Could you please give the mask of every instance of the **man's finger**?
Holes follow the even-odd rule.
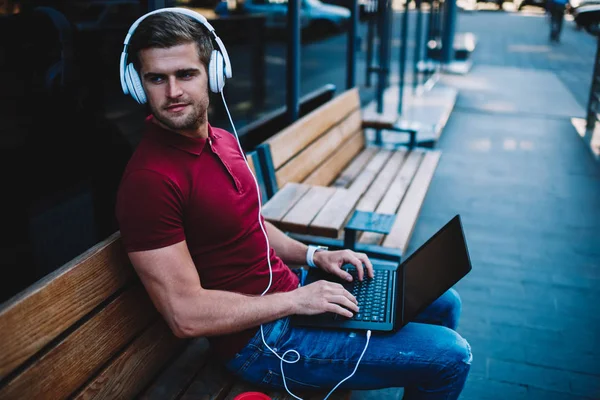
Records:
[[[356,255],[361,261],[366,268],[367,270],[367,274],[370,278],[374,278],[374,271],[373,266],[367,255],[363,253],[357,253]]]
[[[342,279],[346,281],[351,282],[352,280],[353,279],[351,274],[344,270],[336,267],[334,267],[331,272],[332,274],[337,276]]]
[[[357,272],[359,281],[362,281],[364,277],[363,265],[362,261],[358,258],[351,252],[350,251],[349,257],[348,255],[347,261],[356,267]]]
[[[343,291],[341,293],[342,296],[344,296],[354,303],[357,304],[358,304],[357,300],[354,295],[345,289],[343,289]]]
[[[332,303],[340,305],[349,310],[353,312],[358,312],[359,308],[357,304],[349,299],[349,298],[343,295],[336,295],[338,296],[333,296],[328,299],[329,302]]]
[[[326,310],[328,312],[332,312],[346,317],[351,318],[353,317],[353,313],[343,307],[333,303],[329,303]]]

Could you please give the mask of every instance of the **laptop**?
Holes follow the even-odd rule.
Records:
[[[365,276],[362,282],[358,280],[355,267],[349,264],[342,267],[354,276],[353,282],[344,281],[319,269],[310,268],[304,285],[323,279],[340,283],[357,298],[360,310],[351,319],[334,313],[325,313],[317,315],[294,315],[290,321],[296,326],[389,332],[398,330],[410,322],[428,306],[470,272],[472,268],[460,215],[456,215],[408,258],[400,264],[388,261],[371,259],[375,277],[370,279]]]

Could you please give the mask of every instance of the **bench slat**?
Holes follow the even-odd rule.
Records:
[[[307,233],[309,225],[319,211],[334,194],[336,190],[335,188],[319,186],[314,186],[293,206],[280,222],[280,226],[282,230],[290,230],[299,233]]]
[[[49,390],[57,398],[66,398],[86,382],[89,377],[148,325],[158,315],[141,285],[136,285],[118,297],[45,354],[38,360],[9,382],[0,391],[0,398],[26,398],[31,399],[42,398]]]
[[[328,160],[348,139],[355,131],[343,130],[338,126],[334,126],[315,141],[309,145],[276,171],[276,178],[279,187],[283,187],[287,182],[301,182],[315,170],[324,160]]]
[[[382,149],[372,158],[352,183],[349,188],[349,190],[356,191],[362,195],[372,183],[389,158],[392,156],[393,152],[388,150]]]
[[[231,390],[234,384],[235,380],[234,376],[230,373],[221,365],[209,362],[200,372],[195,378],[193,382],[183,395],[180,400],[219,400],[224,399]]]
[[[337,188],[336,192],[322,209],[311,223],[309,227],[309,234],[328,237],[337,238],[345,223],[359,199],[361,194],[356,191],[352,191],[342,188]]]
[[[387,235],[382,246],[397,248],[401,249],[403,254],[406,252],[415,224],[428,189],[441,156],[441,151],[429,151],[425,155],[400,207],[397,216],[396,221],[389,235]]]
[[[342,187],[349,187],[350,183],[354,181],[359,174],[377,153],[378,149],[374,147],[367,147],[357,156],[356,156],[346,168],[334,182],[331,186]]]
[[[254,157],[248,155],[247,160],[247,162],[251,170],[253,175],[256,177],[257,175],[256,166],[255,168],[254,161]]]
[[[265,205],[262,209],[262,214],[265,219],[276,225],[280,224],[280,221],[286,214],[308,191],[312,187],[308,185],[293,183],[289,183],[275,194]]]
[[[423,156],[423,152],[419,150],[412,150],[409,154],[396,177],[394,179],[375,211],[382,214],[395,214],[400,206],[401,202],[405,195],[406,191],[418,168]],[[358,241],[362,243],[380,244],[385,235],[371,232],[365,232],[360,237]]]
[[[0,327],[11,327],[11,329],[0,329],[0,380],[9,373],[37,352],[70,326],[119,289],[134,276],[133,270],[119,240],[119,235],[116,233],[33,285],[21,294],[5,303],[0,310]]]
[[[303,183],[314,185],[329,185],[340,173],[344,167],[350,163],[354,156],[355,156],[364,148],[365,142],[364,135],[361,129],[348,138],[349,139],[306,178]]]
[[[76,396],[75,400],[102,399],[110,400],[115,399],[129,399],[135,397],[150,382],[160,369],[177,351],[182,349],[185,341],[174,336],[169,328],[162,318],[158,318],[153,324],[113,361]]]
[[[307,147],[308,144],[312,142],[335,125],[347,115],[356,109],[360,108],[360,100],[357,88],[349,90],[338,96],[294,123],[265,142],[270,144],[274,166],[276,170],[295,155]]]
[[[341,122],[338,125],[344,136],[348,136],[359,130],[363,131],[362,130],[362,111],[359,109],[357,109],[353,112]]]
[[[397,175],[406,156],[406,151],[402,150],[394,152],[369,188],[362,197],[357,205],[356,209],[362,211],[372,212],[376,210],[377,206],[388,189],[395,176]]]
[[[407,190],[417,171],[424,155],[422,150],[413,150],[408,156],[399,173],[392,183],[378,207],[376,212],[385,213],[394,213],[398,210]]]
[[[207,338],[198,338],[191,341],[188,346],[177,359],[177,360],[167,367],[161,374],[139,398],[139,400],[177,400],[190,385],[196,375],[202,368],[206,364],[209,351],[209,344]]]

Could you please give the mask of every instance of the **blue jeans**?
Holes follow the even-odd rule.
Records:
[[[472,358],[470,345],[455,331],[461,310],[460,297],[454,289],[450,289],[419,315],[418,322],[411,322],[397,332],[391,333],[373,333],[366,351],[355,374],[341,385],[339,389],[369,390],[393,387],[404,387],[404,400],[449,400],[458,398],[468,375]],[[289,318],[284,318],[263,325],[264,337],[267,344],[281,356],[288,350],[296,350],[301,356],[297,363],[283,363],[283,370],[288,388],[295,394],[302,391],[313,390],[329,391],[352,372],[366,344],[366,333],[315,329],[290,326]],[[260,330],[246,347],[225,364],[228,369],[244,380],[266,388],[284,389],[280,359],[264,346]],[[291,361],[297,358],[294,354],[287,354],[285,359]]]

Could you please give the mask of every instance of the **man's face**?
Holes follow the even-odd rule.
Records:
[[[200,61],[195,43],[189,43],[167,48],[150,48],[140,51],[139,55],[141,63],[141,77],[151,111],[155,118],[169,129],[192,135],[206,122],[209,99],[207,87],[207,76],[206,69]]]

